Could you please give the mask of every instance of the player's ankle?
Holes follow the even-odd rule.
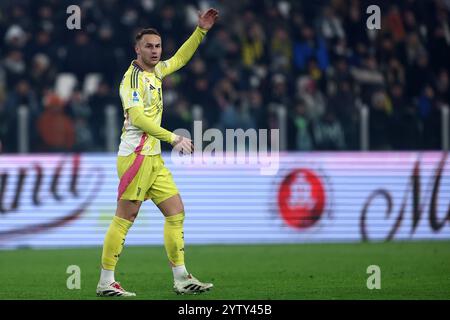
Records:
[[[104,269],[102,267],[101,271],[100,280],[100,284],[105,285],[109,285],[114,282],[115,282],[114,274],[114,270],[110,270]]]
[[[185,265],[182,265],[178,266],[172,267],[173,276],[175,280],[185,280],[188,275],[189,274],[186,269]]]

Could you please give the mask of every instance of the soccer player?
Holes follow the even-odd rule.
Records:
[[[218,10],[209,9],[198,16],[198,25],[193,33],[171,58],[160,62],[162,47],[161,37],[155,29],[143,29],[136,35],[135,50],[137,57],[131,64],[124,76],[120,85],[120,94],[125,118],[117,160],[117,168],[119,179],[117,210],[105,236],[101,261],[102,266],[100,278],[96,291],[98,296],[135,296],[135,293],[124,290],[114,277],[114,271],[124,245],[127,233],[136,218],[143,201],[151,199],[165,216],[164,233],[164,244],[174,279],[174,291],[179,294],[194,294],[206,291],[213,287],[213,284],[200,282],[187,271],[184,261],[184,243],[183,224],[185,216],[183,203],[170,171],[165,167],[161,154],[160,141],[168,142],[178,151],[189,155],[193,150],[192,140],[176,135],[160,126],[163,108],[162,93],[162,79],[184,66],[191,58],[209,29],[213,26],[218,17]]]

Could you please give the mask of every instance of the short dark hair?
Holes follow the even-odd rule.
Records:
[[[141,30],[136,34],[135,38],[135,42],[138,42],[144,35],[149,34],[153,34],[158,36],[161,37],[161,36],[158,31],[154,28],[146,28]]]

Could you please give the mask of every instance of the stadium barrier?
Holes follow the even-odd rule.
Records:
[[[105,109],[105,114],[106,124],[104,129],[106,138],[105,145],[105,150],[112,152],[117,149],[118,145],[117,137],[120,131],[117,125],[117,106],[113,105],[108,105]],[[17,120],[18,149],[19,153],[25,153],[29,152],[29,137],[30,133],[28,128],[29,112],[27,106],[23,105],[18,107]],[[359,132],[359,150],[364,151],[370,151],[370,145],[369,143],[370,139],[369,125],[370,111],[369,107],[357,99],[356,104],[359,111],[359,121],[360,125]],[[449,151],[450,145],[450,108],[447,104],[441,107],[441,151]],[[286,106],[277,104],[274,108],[280,128],[280,150],[287,150],[287,115]],[[193,119],[196,121],[202,121],[202,107],[198,105],[193,105]]]
[[[262,174],[262,169],[268,162],[260,158],[258,163],[222,163],[217,156],[186,164],[176,164],[169,154],[164,154],[165,163],[172,172],[183,199],[186,213],[185,228],[185,239],[188,244],[230,244],[381,241],[450,239],[450,164],[448,153],[436,152],[413,153],[409,152],[346,153],[280,153],[275,174]],[[25,156],[1,155],[0,162],[0,248],[43,247],[100,246],[115,210],[118,180],[116,170],[116,158],[114,154],[55,154]],[[152,203],[145,203],[126,240],[128,245],[163,245],[163,217]]]

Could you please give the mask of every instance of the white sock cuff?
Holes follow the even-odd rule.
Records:
[[[108,285],[114,282],[115,282],[114,273],[114,271],[112,270],[107,270],[102,268],[101,271],[100,282],[103,284],[108,284]]]
[[[181,279],[185,278],[188,274],[188,273],[186,269],[185,265],[182,265],[178,266],[172,267],[173,275],[175,279]]]

